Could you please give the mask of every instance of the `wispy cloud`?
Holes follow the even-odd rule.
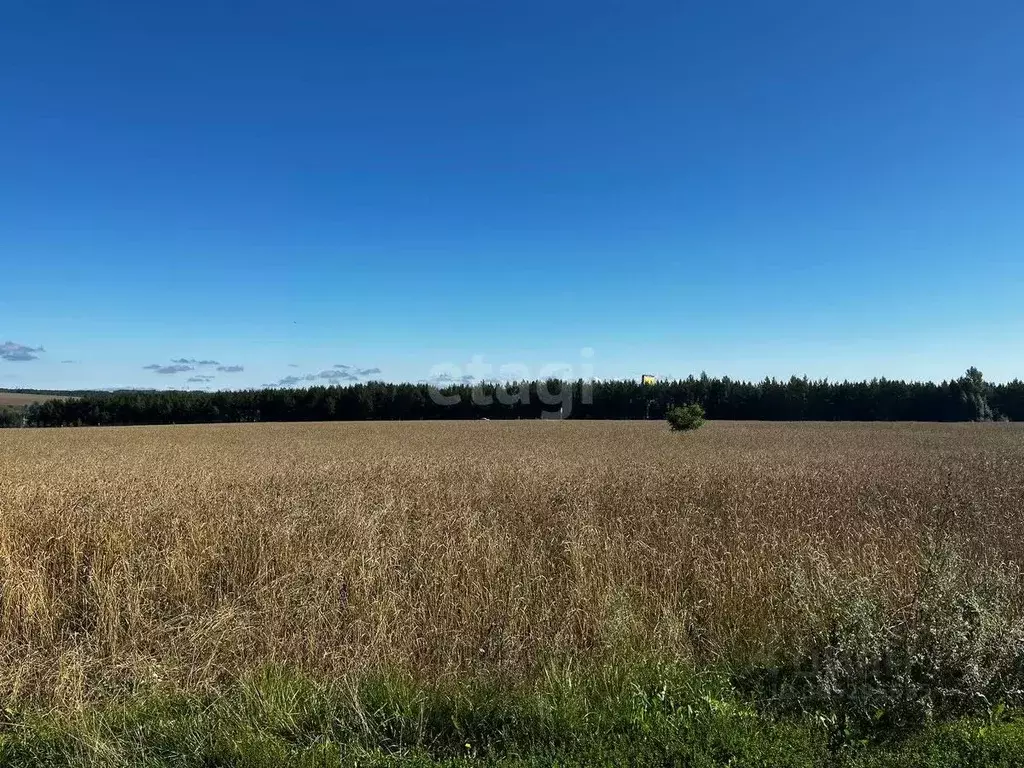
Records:
[[[185,364],[175,364],[169,365],[151,364],[143,367],[144,370],[150,370],[158,374],[167,375],[193,371],[195,367]]]
[[[38,359],[37,353],[45,352],[44,347],[32,347],[11,341],[7,341],[0,344],[0,359],[10,362],[24,362]]]
[[[213,360],[201,360],[190,358],[180,358],[170,361],[174,364],[198,366],[216,366],[220,365],[219,361]]]
[[[287,365],[290,368],[297,368],[301,367],[297,364],[292,363]]]
[[[187,379],[187,383],[207,383],[214,380],[216,377],[209,375],[203,375],[198,375],[192,376]]]
[[[478,380],[475,376],[468,374],[456,377],[449,373],[440,373],[431,377],[428,381],[439,384],[457,384],[455,383],[468,384],[473,383]]]
[[[341,370],[330,369],[319,372],[315,377],[322,380],[339,381],[354,381],[358,380],[358,377],[347,371]]]
[[[381,372],[380,368],[364,368],[360,369],[348,364],[334,364],[331,368],[303,375],[288,375],[274,383],[263,386],[270,387],[294,388],[319,382],[325,382],[332,385],[349,384],[357,382],[366,377]],[[289,367],[298,367],[294,364],[289,364]]]
[[[63,360],[62,359],[61,364],[78,364],[82,361],[72,360]]]
[[[162,375],[170,375],[188,372],[215,366],[218,371],[226,373],[236,373],[244,370],[244,366],[238,365],[222,365],[216,360],[188,358],[177,358],[171,360],[170,364],[155,363],[144,366],[144,370],[149,370]]]
[[[274,386],[289,387],[294,387],[300,384],[304,380],[300,377],[292,376],[287,376],[278,381]]]

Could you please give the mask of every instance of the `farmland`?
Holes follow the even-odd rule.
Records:
[[[0,390],[0,407],[19,407],[29,405],[35,403],[41,403],[64,396],[60,394],[42,394],[7,391]]]
[[[241,699],[271,711],[265,684],[292,702],[283,709],[318,712],[318,729],[342,728],[341,708],[362,726],[361,746],[384,759],[396,750],[476,749],[499,729],[472,736],[450,725],[425,739],[424,711],[448,689],[464,691],[443,701],[475,701],[474,686],[501,692],[498,700],[536,715],[538,697],[564,715],[594,698],[595,713],[625,690],[678,690],[679,697],[739,703],[710,707],[714,718],[771,705],[775,724],[814,715],[816,727],[785,737],[813,752],[883,725],[913,729],[955,718],[988,717],[997,700],[1012,704],[1024,666],[1019,566],[1024,556],[1024,428],[1009,424],[898,424],[714,422],[694,434],[677,435],[655,422],[467,422],[276,424],[7,431],[0,442],[0,695],[18,712],[103,712],[115,702]],[[418,704],[384,724],[366,725],[386,709],[351,704],[362,695]]]

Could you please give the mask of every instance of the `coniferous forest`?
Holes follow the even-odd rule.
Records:
[[[991,384],[973,367],[961,377],[939,383],[881,379],[835,382],[793,377],[786,381],[771,379],[749,382],[706,376],[644,384],[631,380],[585,382],[556,380],[503,384],[492,383],[453,385],[439,389],[429,384],[370,382],[345,386],[205,392],[199,391],[123,391],[83,394],[24,407],[0,410],[0,426],[48,427],[285,421],[575,418],[580,419],[661,419],[669,407],[696,402],[703,406],[709,419],[736,420],[963,421],[1024,420],[1024,381]]]

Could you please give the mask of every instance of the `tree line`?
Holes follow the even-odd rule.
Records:
[[[959,378],[939,383],[880,379],[857,382],[834,382],[793,377],[787,381],[767,378],[760,383],[702,376],[644,384],[631,380],[589,382],[556,380],[538,382],[462,384],[439,388],[427,384],[371,382],[344,386],[318,386],[305,389],[263,389],[209,392],[191,391],[125,391],[86,394],[23,407],[0,410],[0,426],[45,427],[283,421],[570,418],[575,419],[662,419],[670,407],[699,402],[710,419],[755,420],[953,421],[1024,420],[1024,382],[1017,380],[1002,384],[987,383],[979,370],[972,368]]]

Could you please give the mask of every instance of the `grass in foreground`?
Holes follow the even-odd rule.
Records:
[[[927,725],[899,738],[882,729],[837,744],[825,719],[811,717],[787,718],[764,714],[732,692],[725,676],[691,676],[666,667],[577,678],[565,672],[550,675],[543,684],[528,691],[501,691],[481,684],[432,689],[397,680],[380,679],[351,687],[323,685],[277,673],[265,674],[214,696],[143,697],[121,706],[109,704],[73,714],[24,715],[8,712],[0,747],[2,765],[177,766],[239,765],[256,767],[281,765],[452,766],[479,764],[499,766],[596,765],[685,766],[834,766],[846,768],[930,766],[1018,766],[1024,759],[1024,720],[998,708],[984,717]]]

